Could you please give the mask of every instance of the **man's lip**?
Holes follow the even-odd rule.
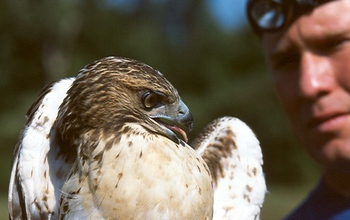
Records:
[[[316,129],[320,131],[324,131],[324,132],[333,130],[341,123],[345,120],[348,115],[349,117],[349,113],[332,113],[328,114],[325,114],[316,116],[311,119],[307,122],[308,127],[313,128],[311,129]]]

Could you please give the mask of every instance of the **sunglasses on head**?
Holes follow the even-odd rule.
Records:
[[[255,32],[259,35],[265,32],[272,32],[277,31],[281,29],[289,24],[296,18],[302,14],[324,3],[331,1],[332,0],[249,0],[247,7],[247,15],[251,26]]]

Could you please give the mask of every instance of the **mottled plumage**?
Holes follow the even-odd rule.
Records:
[[[262,154],[259,142],[251,129],[243,122],[237,118],[229,117],[222,117],[211,122],[196,138],[191,144],[203,158],[208,165],[213,178],[214,192],[214,220],[235,219],[259,219],[260,215],[260,210],[263,204],[266,191],[266,187],[265,180],[262,168],[263,161]]]
[[[197,151],[187,144],[187,134],[193,127],[192,115],[174,87],[157,71],[145,64],[131,59],[112,57],[107,57],[84,67],[77,76],[55,82],[45,87],[27,114],[27,123],[21,134],[15,151],[9,189],[9,211],[11,219],[211,219],[221,215],[223,207],[232,216],[232,209],[227,208],[238,204],[231,201],[237,196],[231,193],[236,183],[240,191],[245,187],[243,198],[246,202],[242,206],[248,206],[253,203],[259,205],[259,211],[254,207],[254,215],[258,216],[266,188],[261,168],[262,160],[260,146],[254,135],[247,132],[253,146],[247,146],[246,154],[240,153],[240,132],[235,131],[231,124],[225,129],[226,122],[233,119],[228,118],[215,122],[196,139],[193,146]],[[240,183],[237,179],[230,178],[234,168],[242,165],[251,180]],[[261,193],[256,193],[254,184],[260,184]],[[213,190],[212,177],[213,175],[215,194]],[[226,189],[228,194],[222,197]]]

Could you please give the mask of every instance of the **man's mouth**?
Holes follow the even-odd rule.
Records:
[[[333,114],[323,115],[316,117],[312,118],[308,123],[308,126],[313,129],[317,129],[320,132],[331,132],[337,130],[348,118],[349,114],[347,113],[337,113]]]

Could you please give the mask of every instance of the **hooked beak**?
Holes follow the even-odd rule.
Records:
[[[169,111],[173,113],[161,114],[151,118],[154,120],[165,130],[166,134],[166,136],[172,140],[177,143],[180,143],[179,139],[181,139],[187,143],[188,141],[188,135],[193,129],[193,118],[191,113],[187,106],[186,106],[182,100],[180,100],[179,104],[175,111]]]

